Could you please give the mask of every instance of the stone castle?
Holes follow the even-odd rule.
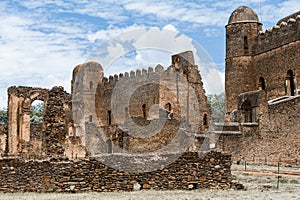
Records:
[[[226,63],[225,80],[226,102],[226,121],[231,122],[226,124],[222,129],[234,130],[233,132],[221,133],[221,140],[224,144],[223,150],[229,151],[234,157],[234,159],[243,158],[247,159],[264,158],[272,159],[277,161],[285,158],[291,162],[300,156],[299,135],[299,121],[300,117],[299,110],[300,105],[299,98],[299,84],[297,81],[297,77],[300,71],[300,12],[293,14],[282,19],[273,27],[263,32],[261,23],[259,22],[257,14],[250,8],[243,6],[235,10],[230,17],[226,29]]]
[[[250,8],[243,6],[238,8],[232,13],[226,26],[226,67],[225,71],[226,107],[225,123],[215,123],[210,120],[210,113],[201,77],[197,67],[194,62],[193,53],[189,51],[173,55],[171,65],[166,69],[159,65],[154,69],[150,68],[103,78],[102,65],[92,62],[76,66],[73,71],[71,95],[60,86],[49,89],[15,86],[8,88],[8,124],[0,126],[0,149],[3,159],[0,163],[3,169],[0,177],[2,182],[10,186],[6,188],[1,186],[0,190],[7,191],[23,188],[24,191],[37,191],[36,187],[31,187],[32,180],[21,173],[17,175],[28,181],[17,186],[7,181],[11,174],[25,172],[28,167],[39,171],[39,161],[50,165],[49,170],[39,174],[30,174],[40,180],[44,180],[37,187],[47,191],[54,187],[66,192],[72,184],[81,191],[103,191],[132,190],[136,181],[146,188],[166,189],[211,188],[228,188],[230,184],[230,153],[233,162],[245,160],[261,163],[267,158],[271,163],[284,160],[291,165],[300,154],[299,135],[300,104],[297,78],[300,60],[300,11],[281,20],[274,27],[263,32],[257,14]],[[161,155],[178,153],[179,151],[186,152],[174,164],[161,163],[161,169],[150,174],[143,173],[138,175],[128,174],[109,168],[104,164],[91,158],[111,155],[109,162],[120,165],[113,155],[124,156],[123,160],[129,159],[125,152],[137,154],[157,153]],[[87,184],[87,176],[77,173],[71,178],[72,170],[66,168],[69,178],[65,177],[59,180],[48,173],[60,174],[55,167],[63,165],[57,161],[69,162],[73,169],[79,170],[78,165],[85,169],[90,168],[96,177],[99,170],[103,175]],[[30,106],[34,100],[44,100],[44,116],[42,124],[30,124]],[[204,159],[197,158],[193,152],[210,152]],[[187,176],[181,169],[183,165],[190,172]],[[147,165],[151,159],[147,157],[144,161]],[[126,177],[127,182],[116,177]],[[30,159],[39,160],[28,164]],[[174,174],[182,179],[173,178]],[[103,181],[104,177],[110,184]],[[152,178],[160,176],[158,180]],[[20,187],[24,184],[28,188]]]

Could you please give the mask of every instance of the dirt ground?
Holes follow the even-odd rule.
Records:
[[[156,191],[150,190],[146,191],[126,192],[102,193],[87,193],[69,194],[47,193],[0,193],[0,200],[14,200],[18,199],[22,200],[29,199],[38,200],[43,199],[47,200],[58,199],[64,200],[85,199],[102,199],[117,200],[121,199],[128,200],[142,199],[165,200],[174,200],[172,199],[181,200],[219,200],[224,199],[237,200],[244,199],[242,200],[259,199],[269,200],[280,199],[289,200],[300,199],[300,172],[300,168],[281,168],[279,181],[277,177],[277,167],[261,166],[247,166],[246,172],[243,166],[232,166],[232,173],[235,181],[243,184],[245,188],[242,190],[233,190],[233,189],[221,191],[211,190],[201,190],[201,189],[189,191],[175,190],[177,191]],[[277,183],[279,187],[277,189]]]

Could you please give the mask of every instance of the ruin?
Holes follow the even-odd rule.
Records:
[[[222,189],[229,188],[231,184],[231,162],[246,160],[261,163],[267,158],[270,163],[285,159],[287,164],[293,163],[300,153],[299,139],[299,85],[297,81],[300,59],[300,12],[296,13],[280,20],[274,27],[263,32],[257,14],[250,8],[243,6],[238,8],[232,13],[226,26],[226,75],[225,79],[226,95],[226,110],[225,123],[215,123],[211,121],[211,115],[201,77],[191,51],[180,53],[172,56],[170,66],[165,69],[159,64],[155,67],[112,76],[104,77],[102,66],[98,63],[90,62],[78,65],[74,68],[71,83],[71,94],[67,93],[61,86],[50,89],[34,88],[21,86],[8,88],[8,124],[0,125],[0,151],[1,155],[0,166],[0,191],[49,191],[53,192],[82,191],[131,191],[137,183],[143,189],[172,189],[213,188]],[[36,100],[42,100],[44,104],[44,116],[42,124],[30,124],[30,106]],[[132,160],[131,165],[127,165],[128,160]],[[149,170],[149,166],[155,167]]]

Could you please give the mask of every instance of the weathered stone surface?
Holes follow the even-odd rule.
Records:
[[[230,168],[231,164],[231,157],[217,152],[209,152],[205,157],[200,159],[197,153],[190,152],[184,154],[175,162],[168,165],[160,170],[150,172],[138,173],[132,173],[116,170],[105,165],[99,161],[94,159],[88,159],[76,161],[24,161],[16,159],[6,159],[0,160],[0,191],[9,192],[18,192],[22,191],[27,192],[69,192],[73,191],[78,192],[95,191],[99,192],[104,191],[132,191],[135,185],[139,184],[141,189],[159,189],[163,190],[172,189],[190,189],[188,185],[192,184],[199,188],[204,188],[225,189],[229,188],[232,180]],[[111,160],[117,164],[120,158],[111,154]],[[125,155],[123,159],[128,159]]]

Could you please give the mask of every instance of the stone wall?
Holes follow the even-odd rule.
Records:
[[[68,133],[68,129],[69,123],[70,125],[72,121],[71,114],[71,95],[64,91],[63,87],[53,87],[49,92],[49,98],[45,106],[46,110],[44,117],[44,124],[45,128],[43,132],[44,137],[43,150],[48,156],[57,156],[64,155],[65,151],[64,146]]]
[[[300,128],[299,121],[300,115],[299,111],[300,107],[300,96],[295,96],[293,97],[287,97],[283,99],[275,101],[269,101],[267,108],[267,114],[263,116],[262,123],[256,123],[242,124],[241,128],[241,133],[236,135],[221,135],[218,142],[218,149],[226,152],[232,154],[232,158],[233,162],[246,159],[249,163],[264,164],[266,163],[275,165],[280,161],[285,165],[294,165],[300,156],[300,147],[299,143],[300,139]]]
[[[285,45],[257,55],[253,59],[253,63],[251,67],[253,71],[253,75],[252,80],[254,88],[253,90],[258,90],[258,81],[260,77],[263,77],[265,81],[265,89],[267,96],[267,100],[275,99],[281,96],[288,95],[286,89],[286,84],[288,73],[287,75],[288,70],[292,70],[294,75],[295,84],[295,88],[298,89],[300,88],[299,83],[300,83],[298,74],[300,73],[299,62],[300,64],[300,41],[296,41]],[[299,33],[300,35],[300,28]]]
[[[215,152],[208,153],[204,158],[200,159],[197,153],[190,152],[184,154],[175,162],[156,171],[140,173],[133,173],[126,171],[121,171],[108,167],[99,161],[94,159],[74,161],[63,160],[37,161],[9,160],[0,160],[0,191],[7,192],[83,192],[94,191],[98,192],[119,191],[133,191],[134,185],[139,186],[143,189],[165,190],[170,189],[194,189],[198,188],[225,189],[229,188],[232,180],[230,168],[231,164],[230,156]],[[110,161],[118,165],[119,157],[116,161],[112,155]],[[161,165],[165,164],[162,158]]]

